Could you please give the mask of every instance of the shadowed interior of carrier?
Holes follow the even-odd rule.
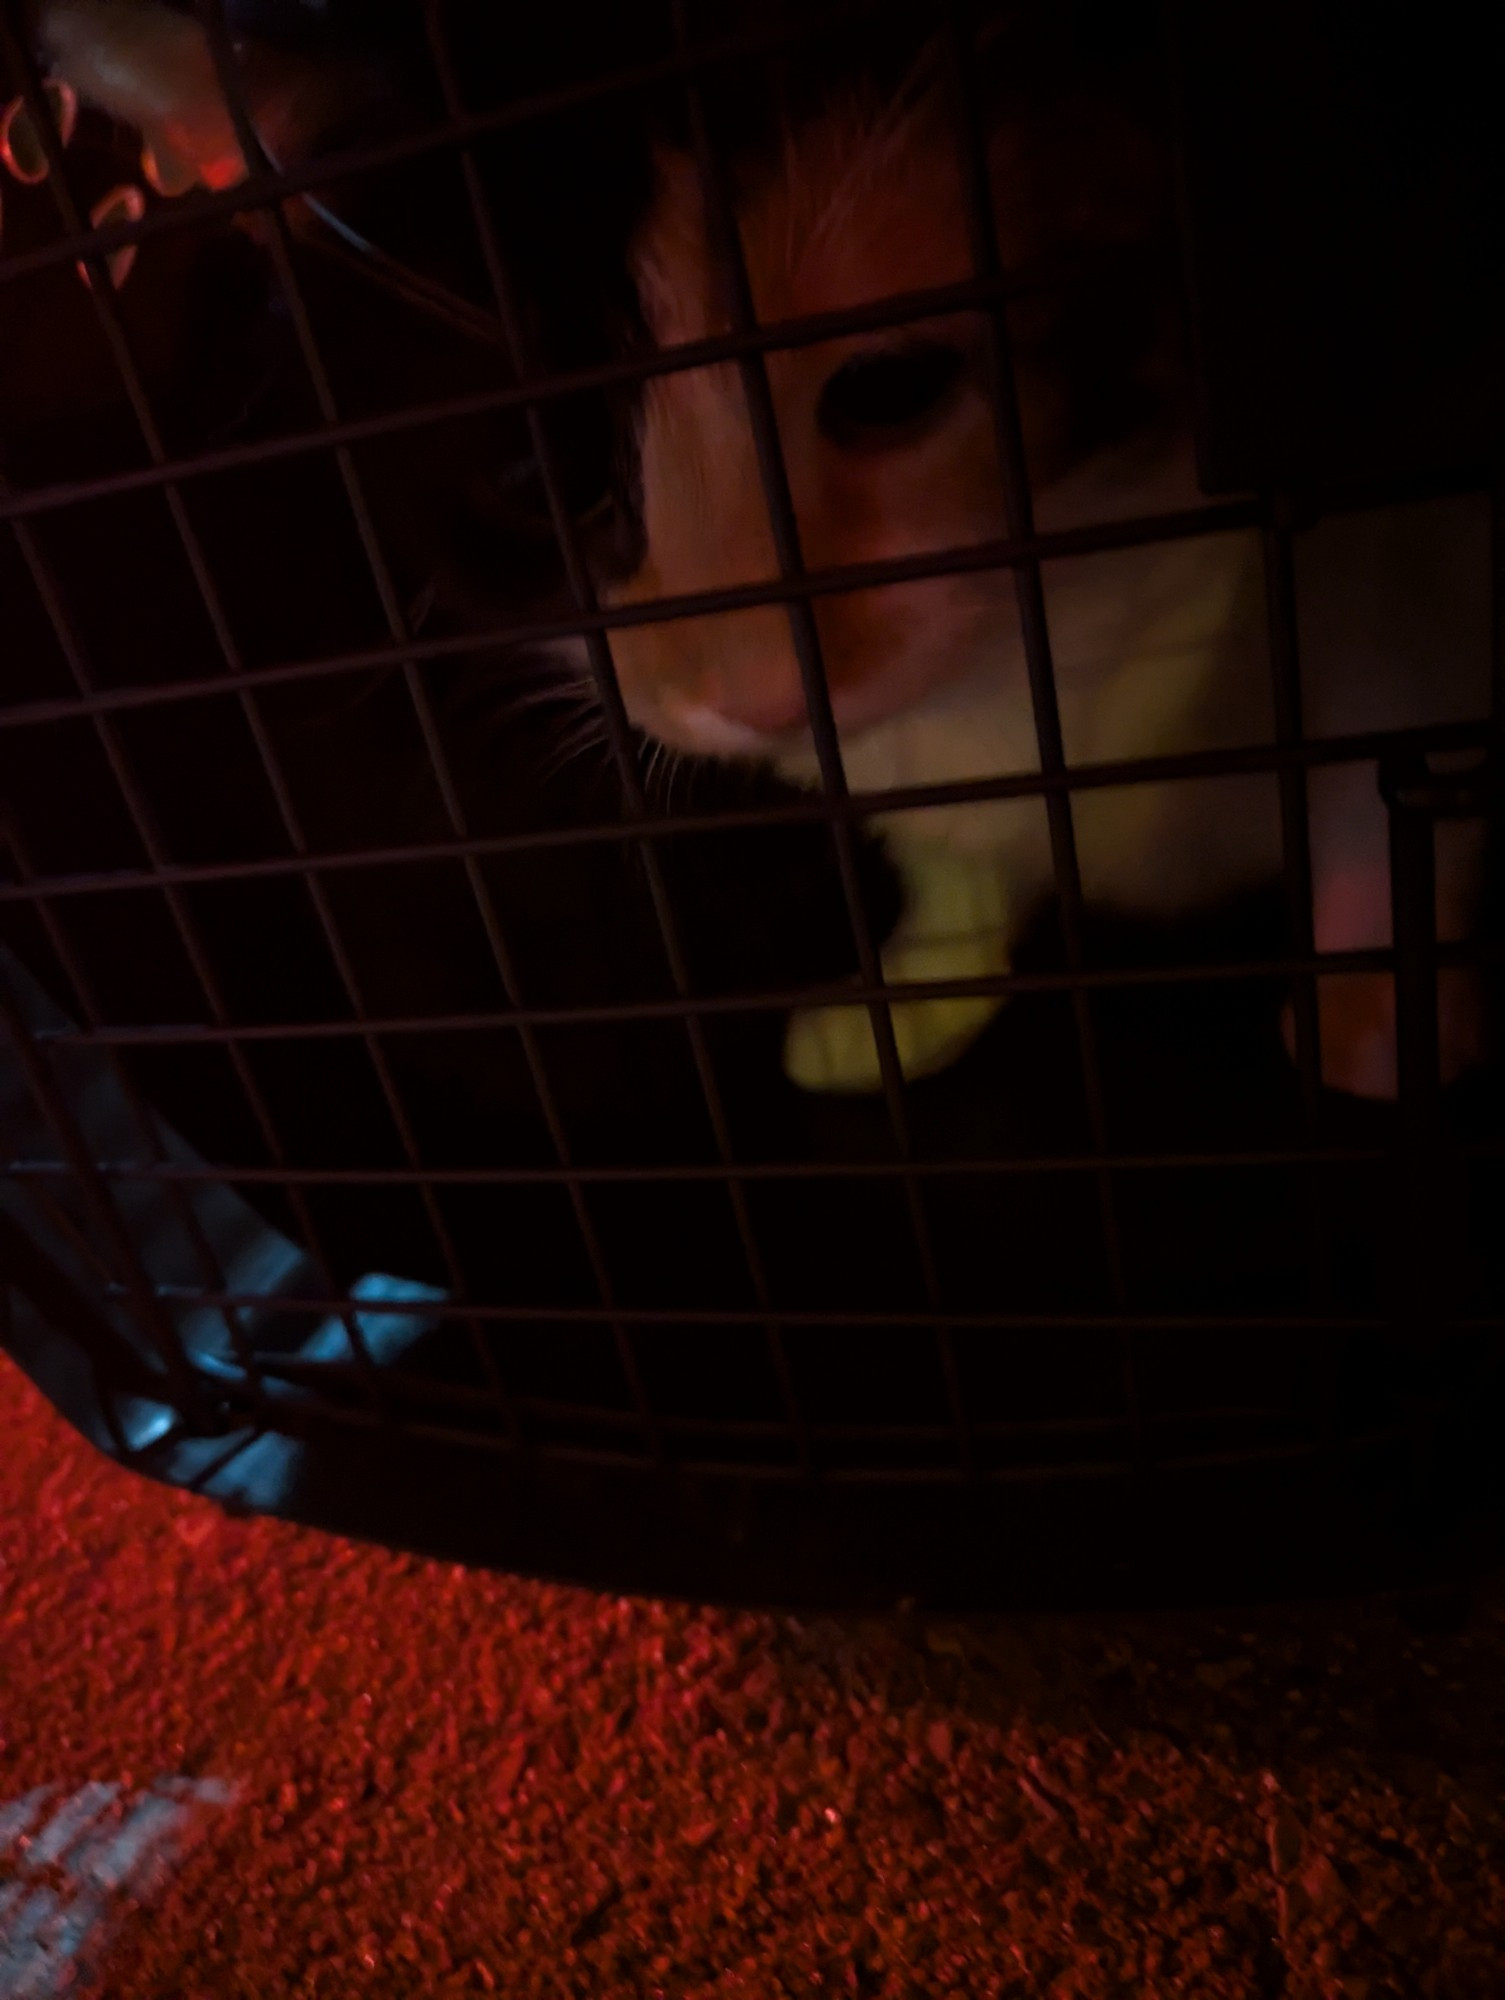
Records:
[[[362,1533],[558,1575],[720,1594],[1021,1596],[1224,1589],[1237,1561],[1264,1579],[1491,1548],[1503,1306],[1495,790],[1501,298],[1482,268],[1503,190],[1488,114],[1379,34],[1359,60],[1345,10],[1076,9],[1057,62],[1149,92],[1175,167],[1144,240],[997,270],[986,250],[944,303],[982,328],[998,398],[1036,339],[1117,418],[1114,336],[1171,295],[1203,489],[1150,521],[1030,514],[1026,452],[991,541],[902,555],[888,582],[1013,573],[1021,595],[1116,589],[1167,545],[1214,536],[1247,553],[1255,734],[1195,730],[1143,767],[1042,735],[1025,766],[838,793],[656,746],[630,726],[611,679],[610,635],[648,621],[613,593],[644,552],[636,421],[656,356],[628,273],[663,131],[698,151],[713,221],[779,107],[933,45],[963,159],[978,157],[977,36],[1029,33],[1027,8],[562,6],[501,27],[479,6],[309,10],[240,1],[196,16],[225,75],[248,44],[355,64],[343,97],[303,150],[268,158],[242,100],[243,183],[146,197],[139,222],[107,202],[142,179],[139,134],[84,102],[71,132],[49,126],[30,10],[7,7],[2,88],[39,135],[41,173],[0,179],[0,1223],[12,1349],[95,1440],[160,1476]],[[905,1077],[877,967],[905,907],[892,830],[962,800],[1034,815],[1053,875],[1001,971],[950,983],[1006,1002],[948,1067]],[[1452,608],[1466,662],[1422,717],[1304,735],[1303,677],[1348,635],[1308,605],[1302,579],[1347,536],[1385,561],[1430,536],[1471,584]],[[1188,917],[1114,911],[1072,831],[1135,788],[1222,787],[1230,815],[1266,815],[1282,868]],[[1325,773],[1363,769],[1391,865],[1391,940],[1317,954],[1305,828]],[[1323,981],[1395,977],[1400,1093],[1392,1103],[1323,1088],[1315,1028]],[[801,1088],[783,1057],[792,1012],[869,1003],[882,1085],[864,1094]],[[778,573],[677,608],[708,620],[767,604],[809,610],[886,579],[808,567],[781,544]],[[740,365],[756,431],[758,368],[841,327],[748,327],[736,287],[697,364]],[[1443,1080],[1438,968],[1478,967],[1487,1031],[1464,1075]],[[1483,830],[1484,876],[1468,935],[1438,935],[1436,859],[1463,824]],[[756,440],[777,526],[781,438],[771,416]],[[260,1486],[232,1467],[280,1437],[293,1443]],[[962,177],[974,248],[992,241],[978,176]],[[1336,117],[1309,78],[1348,78]]]

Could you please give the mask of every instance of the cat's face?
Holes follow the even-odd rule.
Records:
[[[766,370],[807,571],[928,554],[1002,536],[1004,511],[982,314],[969,312],[768,354]],[[935,105],[898,116],[843,110],[795,135],[743,194],[738,218],[757,316],[762,323],[802,318],[968,281],[972,271],[957,150]],[[739,369],[733,364],[664,374],[646,385],[639,430],[644,560],[611,601],[627,605],[774,579],[779,573]],[[630,716],[651,735],[691,752],[779,759],[807,739],[801,674],[786,610],[777,604],[617,629],[611,642]],[[1011,573],[997,569],[816,596],[813,608],[837,724],[848,737],[982,668],[1015,601]],[[647,322],[661,348],[723,331],[696,172],[685,156],[662,155],[655,204],[633,247],[634,271]],[[1054,247],[1049,235],[1110,238],[1127,232],[1117,216],[1099,213],[1083,228],[1074,189],[1041,186],[1042,152],[1027,134],[995,133],[989,161],[1005,268],[1020,268]],[[1073,461],[1070,371],[1059,367],[1057,328],[1048,311],[1023,308],[1014,327],[1024,442],[1033,473],[1046,480]]]

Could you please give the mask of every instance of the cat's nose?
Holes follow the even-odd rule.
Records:
[[[671,705],[672,720],[677,738],[710,755],[738,757],[766,755],[780,738],[790,734],[806,720],[806,710],[802,692],[797,686],[791,695],[788,691],[763,689],[749,696],[740,690],[733,695],[708,693],[700,698],[681,699]]]
[[[723,618],[717,631],[712,620],[706,620],[695,634],[700,667],[697,701],[740,730],[754,732],[762,739],[777,739],[803,726],[808,714],[800,662],[784,608],[769,606]]]
[[[782,672],[773,675],[739,678],[734,683],[717,687],[708,704],[728,723],[766,738],[776,738],[801,726],[808,716],[803,684],[796,667],[792,673]]]
[[[760,607],[706,617],[627,627],[613,634],[612,648],[630,715],[679,746],[713,755],[760,756],[807,721],[801,672],[783,611]]]

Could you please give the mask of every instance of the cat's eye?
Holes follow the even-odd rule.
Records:
[[[914,343],[852,357],[827,380],[820,395],[816,419],[823,435],[845,448],[880,449],[907,442],[921,433],[947,407],[963,375],[964,357],[958,348],[939,342]]]

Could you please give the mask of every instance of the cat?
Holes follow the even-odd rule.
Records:
[[[819,571],[985,542],[1006,532],[983,315],[965,312],[769,351],[766,375],[806,567]],[[860,82],[776,123],[775,138],[734,161],[734,213],[757,320],[790,321],[964,282],[973,274],[957,136],[934,50],[895,93]],[[1225,533],[1043,564],[1043,584],[1066,758],[1088,763],[1272,740],[1259,542]],[[1002,567],[817,596],[813,606],[848,783],[861,792],[1040,768],[1014,573]],[[1026,294],[1010,312],[1021,427],[1040,529],[1109,522],[1201,505],[1173,282],[1110,277],[1073,295]],[[1487,713],[1487,523],[1464,502],[1324,525],[1298,547],[1305,726],[1314,735]],[[1068,81],[995,107],[986,138],[1001,267],[1024,279],[1065,259],[1139,250],[1149,271],[1169,204],[1166,144],[1134,94]],[[608,594],[618,607],[776,578],[778,571],[742,374],[732,363],[657,374],[645,386],[638,423],[642,559]],[[611,640],[628,715],[650,735],[689,753],[763,762],[802,786],[820,778],[791,621],[777,604],[619,628]],[[1282,827],[1273,777],[1087,789],[1072,804],[1084,895],[1107,911],[1162,919],[1194,914],[1279,875]],[[1055,884],[1049,828],[1039,800],[944,805],[880,821],[910,892],[908,912],[883,956],[890,980],[1004,972],[1013,940]],[[671,140],[657,151],[655,192],[629,252],[646,329],[661,350],[728,330],[696,158]],[[1330,951],[1389,943],[1389,861],[1372,767],[1315,773],[1310,788],[1316,947]],[[1349,975],[1319,984],[1322,1072],[1329,1086],[1380,1099],[1396,1093],[1394,998],[1389,977]],[[881,1071],[865,1008],[796,1016],[785,1056],[791,1076],[813,1088],[873,1090]],[[892,1017],[906,1074],[920,1075],[954,1061],[997,1010],[990,1000],[897,1004]],[[1467,978],[1441,980],[1443,1074],[1454,1079],[1483,1053],[1479,995]],[[1465,829],[1442,850],[1438,918],[1445,937],[1467,930],[1478,893],[1480,842]]]
[[[987,163],[1004,270],[1043,281],[1009,308],[1025,456],[1042,530],[1175,510],[1200,502],[1173,284],[1115,263],[1113,275],[1053,293],[1042,279],[1105,253],[1165,251],[1167,144],[1147,97],[1044,60],[996,23],[979,76],[989,107]],[[967,312],[770,353],[766,370],[808,568],[921,555],[998,536],[1006,527],[982,314]],[[773,143],[741,155],[736,215],[758,318],[788,320],[966,280],[972,271],[955,134],[932,51],[893,83],[852,83],[784,118]],[[1259,551],[1252,538],[1219,534],[1044,564],[1043,584],[1066,757],[1084,764],[1270,739]],[[817,597],[814,609],[848,781],[861,791],[1034,770],[1039,758],[1013,572],[996,568]],[[1487,560],[1481,521],[1460,505],[1369,522],[1324,524],[1298,551],[1306,645],[1303,720],[1316,735],[1482,712]],[[740,373],[731,364],[659,374],[645,387],[636,426],[641,559],[608,575],[603,596],[617,608],[777,574]],[[700,755],[766,765],[800,785],[819,779],[798,659],[784,609],[774,606],[618,628],[610,641],[629,717],[653,740]],[[1085,897],[1108,911],[1167,918],[1205,909],[1279,874],[1282,834],[1273,779],[1094,788],[1075,795],[1072,815]],[[883,958],[890,979],[1003,973],[1014,941],[1055,884],[1051,837],[1041,802],[944,805],[878,822],[909,887],[908,909]],[[246,170],[199,23],[158,0],[40,0],[36,34],[53,74],[142,132],[144,165],[159,185],[233,185]],[[629,261],[643,324],[660,348],[726,328],[695,159],[673,141],[662,144]],[[1328,952],[1388,942],[1389,900],[1383,824],[1371,771],[1360,764],[1314,774],[1310,788],[1316,946]],[[241,43],[256,124],[275,159],[359,118],[381,96],[369,52],[336,59],[253,38]],[[1324,1080],[1363,1096],[1395,1093],[1394,999],[1389,977],[1345,976],[1319,986]],[[881,1068],[863,1008],[796,1016],[785,1056],[790,1075],[813,1088],[873,1089]],[[905,1003],[893,1011],[901,1061],[914,1076],[954,1061],[998,1011],[992,999]],[[1483,1028],[1474,984],[1451,974],[1441,983],[1444,1074],[1456,1077],[1482,1056]],[[1466,931],[1478,896],[1479,842],[1466,832],[1445,845],[1438,895],[1443,935]]]

